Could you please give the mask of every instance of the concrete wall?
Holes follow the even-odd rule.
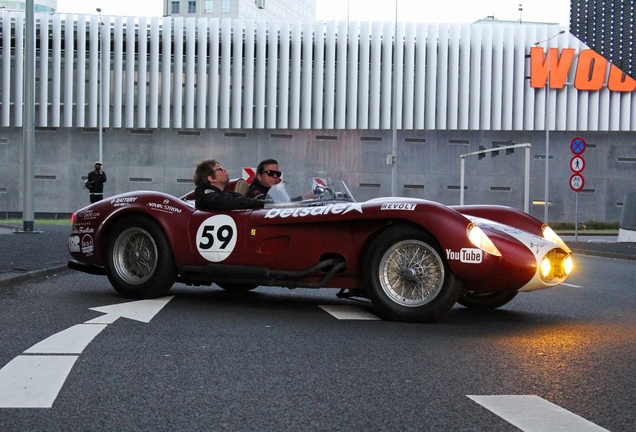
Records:
[[[132,190],[158,190],[179,196],[193,189],[191,181],[195,163],[207,158],[216,158],[229,170],[232,177],[240,177],[242,167],[254,167],[261,159],[273,157],[278,159],[286,181],[301,181],[316,174],[344,179],[358,201],[391,194],[392,186],[391,166],[386,161],[392,147],[392,131],[346,130],[212,130],[106,129],[103,135],[103,167],[109,177],[105,187],[105,197]],[[430,199],[449,205],[460,203],[460,155],[478,151],[480,146],[505,145],[510,138],[515,143],[531,143],[530,182],[530,200],[542,202],[529,207],[531,215],[544,219],[545,132],[448,131],[398,131],[397,172],[397,195]],[[570,143],[575,136],[582,136],[587,142],[584,171],[585,185],[579,196],[578,221],[620,221],[624,194],[633,190],[636,183],[636,141],[632,132],[551,132],[550,137],[550,222],[565,221],[574,222],[576,215],[576,193],[569,188],[571,150]],[[98,154],[98,134],[96,129],[49,128],[35,130],[34,213],[69,213],[88,204],[88,192],[81,187]],[[513,155],[487,156],[480,160],[475,156],[466,158],[465,199],[466,204],[486,203],[507,205],[524,209],[524,149],[516,149]],[[20,128],[0,128],[0,218],[9,213],[21,213],[23,209],[22,132]]]

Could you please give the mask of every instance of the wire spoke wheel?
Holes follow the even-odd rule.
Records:
[[[461,293],[462,285],[447,266],[438,243],[430,234],[415,226],[405,223],[394,225],[378,235],[368,248],[365,258],[364,269],[364,281],[371,299],[382,315],[391,320],[410,322],[428,322],[437,320],[448,312],[456,302]]]
[[[126,297],[141,299],[154,298],[164,295],[168,292],[176,280],[177,272],[172,255],[170,244],[160,226],[152,220],[143,216],[136,215],[122,218],[114,222],[112,226],[105,235],[107,240],[104,252],[105,269],[109,280],[117,292]]]
[[[125,282],[131,284],[138,284],[146,282],[154,273],[158,262],[158,255],[157,246],[152,237],[147,231],[137,227],[125,229],[116,240],[113,250],[113,261],[116,271]]]
[[[394,244],[382,257],[380,265],[380,282],[385,293],[395,302],[408,307],[420,306],[429,302],[441,291],[444,279],[444,269],[442,261],[437,252],[424,242],[413,240],[407,240]]]

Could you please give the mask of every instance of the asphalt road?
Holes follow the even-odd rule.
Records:
[[[579,256],[575,273],[561,287],[520,295],[500,310],[484,313],[456,307],[438,324],[405,324],[378,320],[340,319],[325,311],[325,306],[339,306],[373,314],[372,305],[336,298],[334,290],[286,290],[266,287],[237,297],[215,287],[195,288],[176,285],[170,294],[174,296],[146,321],[135,315],[113,319],[117,312],[104,306],[131,304],[117,295],[104,277],[64,272],[4,286],[0,291],[0,405],[3,398],[3,371],[17,360],[76,359],[49,408],[0,408],[0,430],[16,430],[125,430],[148,431],[200,430],[239,431],[416,431],[609,430],[615,432],[636,430],[636,415],[633,404],[636,381],[636,294],[633,289],[634,261]],[[540,415],[531,421],[536,428],[516,427],[508,420],[474,401],[473,396],[509,398],[527,414],[524,396],[542,401]],[[77,327],[94,329],[98,325],[101,333],[80,349],[60,355],[67,345],[40,347],[45,340]],[[559,409],[557,418],[576,422],[572,429],[555,423],[546,428],[544,421],[555,421],[547,406]],[[18,389],[4,392],[13,399]]]

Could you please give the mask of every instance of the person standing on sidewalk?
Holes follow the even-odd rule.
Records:
[[[107,180],[106,173],[102,169],[102,164],[100,161],[96,161],[94,166],[94,170],[88,173],[88,178],[85,184],[86,187],[89,191],[89,195],[91,204],[99,201],[103,199],[103,185]]]

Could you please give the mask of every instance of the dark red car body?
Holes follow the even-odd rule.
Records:
[[[544,224],[518,209],[498,206],[447,206],[426,200],[405,198],[384,198],[361,202],[343,200],[268,206],[262,209],[215,212],[197,210],[188,196],[179,198],[161,192],[137,191],[114,196],[75,212],[69,242],[70,268],[96,274],[106,274],[117,291],[126,297],[145,298],[164,295],[175,282],[206,286],[214,283],[228,290],[249,290],[261,285],[316,288],[323,287],[345,289],[348,295],[370,297],[381,314],[390,319],[409,321],[429,321],[439,318],[458,301],[468,307],[497,307],[508,302],[519,290],[528,291],[555,286],[567,277],[566,260],[570,260],[570,250],[559,238],[544,238]],[[491,242],[479,247],[469,239],[470,233],[486,237]],[[546,256],[553,266],[546,276],[542,276],[540,266]],[[147,271],[141,266],[154,267]]]

